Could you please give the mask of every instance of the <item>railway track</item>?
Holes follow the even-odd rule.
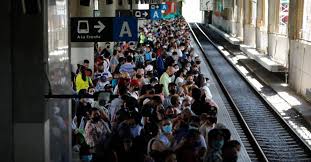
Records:
[[[241,138],[243,143],[246,143],[246,149],[250,155],[252,161],[311,161],[311,150],[291,128],[287,124],[278,113],[274,111],[258,93],[223,55],[200,27],[196,24],[190,24],[192,31],[192,33],[199,45],[207,61],[222,89],[230,107],[232,108],[231,115],[236,117],[233,122],[241,126],[236,129],[243,134]]]

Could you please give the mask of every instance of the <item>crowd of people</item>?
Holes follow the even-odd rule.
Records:
[[[95,51],[94,72],[90,69],[88,60],[84,60],[83,64],[78,67],[72,78],[74,91],[81,97],[73,103],[73,118],[72,122],[73,142],[73,150],[79,152],[81,162],[126,162],[130,161],[141,162],[214,162],[237,161],[240,148],[240,142],[231,139],[230,131],[222,124],[217,122],[217,116],[218,108],[209,89],[209,80],[200,71],[201,60],[192,47],[190,30],[183,17],[169,20],[149,21],[143,26],[139,28],[139,42],[128,42],[116,43],[112,52],[109,47]]]

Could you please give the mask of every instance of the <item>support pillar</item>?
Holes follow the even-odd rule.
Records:
[[[77,64],[82,64],[85,59],[89,60],[90,64],[89,63],[89,67],[93,72],[94,64],[94,42],[71,42],[71,62],[73,69],[74,73],[75,72],[77,68]],[[81,6],[80,4],[80,0],[70,0],[70,17],[93,17],[94,7],[94,5],[93,0],[90,0],[90,6]],[[103,1],[98,1],[101,2]]]

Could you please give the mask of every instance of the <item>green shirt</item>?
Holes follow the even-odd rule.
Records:
[[[163,86],[163,92],[164,96],[169,96],[168,84],[171,83],[171,79],[167,73],[165,72],[161,75],[160,80],[160,84],[164,85]]]

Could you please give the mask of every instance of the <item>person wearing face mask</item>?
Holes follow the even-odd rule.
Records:
[[[167,148],[170,148],[172,144],[172,142],[174,138],[172,134],[173,126],[170,120],[166,119],[165,119],[161,121],[161,126],[162,134],[161,134],[159,139],[162,141]]]
[[[163,86],[163,92],[164,96],[168,96],[169,95],[168,84],[171,83],[171,76],[173,76],[175,68],[174,70],[174,67],[170,66],[169,65],[166,71],[166,72],[163,73],[160,78],[160,84],[164,85]]]
[[[111,132],[111,131],[108,124],[101,118],[100,111],[96,108],[92,108],[91,115],[91,119],[86,123],[85,130],[85,139],[87,144],[92,148],[93,148],[98,144],[102,143]]]
[[[224,144],[224,136],[223,132],[219,129],[212,129],[208,134],[208,149],[205,159],[204,157],[204,162],[221,162],[223,161],[222,154],[222,148]]]
[[[186,62],[185,67],[185,68],[187,71],[188,72],[192,71],[191,70],[191,63],[190,62]]]

